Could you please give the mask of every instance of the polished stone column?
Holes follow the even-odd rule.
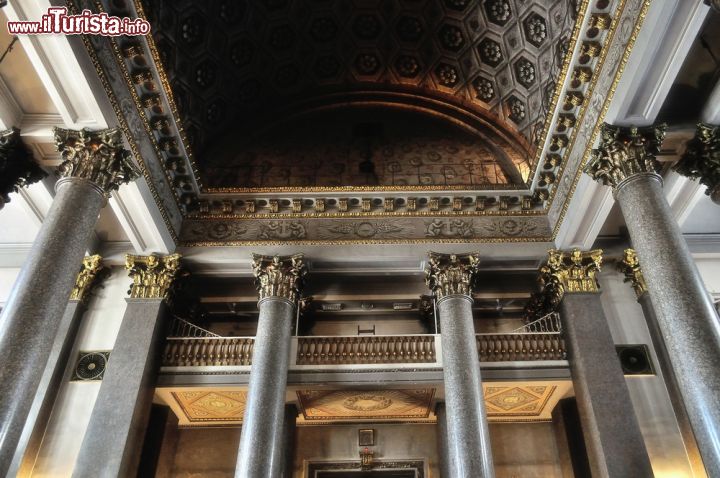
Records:
[[[493,463],[482,386],[472,311],[472,287],[479,263],[478,255],[447,255],[430,252],[426,272],[426,280],[437,301],[437,307],[441,328],[442,350],[446,410],[449,476],[460,478],[485,478],[494,476]]]
[[[618,264],[618,268],[625,276],[625,282],[631,282],[647,323],[651,339],[662,375],[685,446],[689,460],[694,472],[698,477],[706,476],[705,471],[694,434],[683,402],[677,379],[671,365],[670,359],[657,319],[655,312],[636,253],[633,249],[626,249],[622,259]]]
[[[133,281],[125,312],[82,443],[72,476],[78,478],[115,477],[136,476],[154,393],[154,386],[161,360],[162,344],[166,330],[166,302],[178,280],[185,275],[180,266],[180,254],[161,256],[155,254],[148,256],[127,255],[126,266]]]
[[[623,214],[632,244],[643,267],[644,275],[660,329],[706,469],[711,473],[720,469],[720,407],[715,406],[720,393],[720,321],[685,241],[673,216],[662,190],[662,179],[657,173],[657,162],[654,155],[658,152],[664,135],[664,127],[632,128],[615,127],[605,124],[602,131],[602,139],[599,149],[593,151],[593,158],[586,171],[593,177],[612,187]]]
[[[100,210],[106,202],[110,192],[136,176],[136,171],[123,147],[119,130],[87,131],[55,130],[55,140],[64,160],[57,170],[62,177],[56,184],[56,195],[0,317],[0,346],[4,359],[0,372],[0,379],[5,393],[0,393],[0,477],[5,474],[14,454],[50,353],[74,284],[78,266],[83,258]]]
[[[253,268],[259,295],[259,313],[258,326],[254,347],[246,407],[241,434],[235,476],[245,478],[278,477],[283,469],[284,456],[283,449],[285,397],[291,340],[291,332],[299,296],[306,270],[302,254],[284,257],[253,255]]]
[[[441,478],[450,477],[452,476],[449,469],[449,452],[447,426],[447,414],[445,402],[440,402],[436,404],[435,413],[437,421],[437,435],[438,457],[438,462]]]
[[[0,131],[0,211],[8,201],[11,201],[9,196],[12,192],[16,192],[21,188],[36,182],[44,178],[47,174],[34,162],[32,154],[28,148],[24,145],[21,139],[19,129],[12,128],[4,131]]]
[[[685,152],[674,168],[679,173],[693,179],[697,179],[707,187],[706,193],[715,204],[720,204],[720,125],[713,125],[700,122],[697,126],[696,133],[693,139],[688,142]]]
[[[600,250],[582,252],[576,249],[570,252],[551,250],[546,264],[540,268],[539,281],[545,294],[559,306],[575,393],[593,477],[631,478],[652,477],[653,473],[637,418],[634,412],[628,388],[616,353],[613,339],[600,300],[600,292],[596,277],[602,259]]]
[[[100,255],[84,257],[82,268],[76,279],[76,283],[71,294],[47,363],[38,388],[7,476],[30,476],[60,387],[70,371],[67,366],[71,359],[70,355],[73,348],[82,317],[85,311],[92,289],[108,270],[102,266]]]

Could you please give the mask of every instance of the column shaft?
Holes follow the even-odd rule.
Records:
[[[297,407],[293,404],[285,405],[284,412],[284,426],[283,449],[284,459],[282,472],[280,476],[283,478],[293,478],[295,452],[296,434],[298,412]]]
[[[60,387],[68,372],[68,364],[71,360],[71,355],[81,320],[86,308],[83,302],[78,300],[72,300],[68,302],[60,324],[58,332],[34,399],[12,462],[7,476],[30,476],[32,470]]]
[[[720,362],[720,323],[688,248],[674,219],[663,193],[661,179],[655,174],[645,173],[632,176],[617,187],[615,194],[622,211],[634,247],[640,260],[660,331],[665,343],[704,464],[708,471],[720,470],[720,409],[715,405],[720,392],[720,374],[717,369]]]
[[[579,413],[593,477],[632,478],[643,478],[652,477],[653,473],[638,422],[633,409],[629,392],[618,360],[610,330],[597,293],[566,293],[560,305],[560,312],[568,350],[568,354]]]
[[[493,463],[480,374],[480,369],[472,313],[472,297],[461,295],[449,295],[438,300],[437,305],[441,325],[443,368],[446,407],[449,475],[454,478],[485,478],[494,476]]]
[[[102,192],[90,181],[75,178],[63,180],[26,261],[14,285],[5,308],[0,316],[0,348],[5,358],[4,366],[0,368],[0,381],[3,385],[4,393],[0,394],[0,476],[4,475],[10,465],[44,371],[43,365],[47,363],[81,263],[100,210],[105,202]]]
[[[451,477],[448,460],[449,454],[447,428],[447,412],[445,403],[437,403],[435,411],[437,422],[437,440],[439,460],[440,477],[442,478]]]
[[[268,297],[259,302],[259,311],[258,328],[255,340],[246,407],[242,429],[235,476],[239,478],[273,478],[279,476],[283,466],[284,457],[282,444],[285,397],[291,340],[291,332],[295,309],[293,302],[279,297]]]
[[[90,419],[73,473],[73,478],[123,477],[136,475],[152,402],[157,371],[160,364],[161,343],[165,330],[165,304],[161,298],[148,299],[127,299],[127,306]]]

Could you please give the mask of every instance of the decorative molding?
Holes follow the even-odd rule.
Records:
[[[624,254],[621,261],[618,261],[617,265],[618,271],[624,274],[625,276],[624,282],[630,282],[632,285],[638,298],[642,296],[648,290],[645,281],[644,276],[640,267],[639,260],[634,249],[629,248],[624,250]]]
[[[176,280],[187,275],[181,268],[181,254],[175,254],[163,256],[156,254],[144,256],[127,254],[125,267],[133,281],[129,291],[130,297],[136,299],[167,299],[172,291],[177,285]]]
[[[140,172],[130,158],[130,154],[124,147],[120,130],[116,128],[93,131],[88,129],[74,130],[55,128],[55,145],[62,155],[62,162],[58,168],[58,172],[63,178],[76,177],[82,178],[92,182],[109,198],[112,191],[117,190],[121,184],[129,182],[137,178]]]
[[[9,195],[13,192],[17,192],[22,188],[41,180],[46,176],[46,173],[36,164],[30,151],[23,142],[20,136],[20,131],[16,127],[0,132],[0,211],[8,201],[11,201]]]
[[[687,147],[681,159],[673,168],[677,172],[692,179],[699,179],[700,183],[707,186],[706,193],[715,204],[720,204],[720,126],[701,123],[697,124],[697,128],[694,138],[687,143]]]
[[[344,421],[384,419],[401,420],[430,418],[432,406],[432,399],[435,393],[434,387],[425,389],[387,390],[303,390],[297,391],[299,406],[304,421]]]
[[[77,300],[84,303],[88,301],[93,288],[98,285],[98,281],[102,279],[104,275],[109,274],[109,270],[103,266],[101,255],[97,255],[86,256],[83,260],[81,269],[77,276],[75,285],[70,296],[70,300]]]
[[[480,260],[478,254],[445,254],[430,252],[428,254],[428,260],[425,271],[426,279],[426,283],[434,295],[436,299],[441,299],[448,296],[455,295],[462,295],[471,297],[474,281],[474,276],[478,271]]]
[[[297,254],[290,256],[267,256],[253,253],[253,272],[260,300],[272,297],[280,297],[297,304],[304,282],[304,278],[307,273],[307,267],[305,263],[303,254]]]
[[[601,137],[599,147],[593,150],[591,159],[584,171],[592,177],[592,178],[616,190],[623,182],[635,175],[645,173],[657,173],[660,165],[654,156],[660,151],[660,147],[665,135],[666,124],[639,128],[615,126],[605,123],[601,127]]]

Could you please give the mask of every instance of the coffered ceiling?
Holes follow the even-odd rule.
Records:
[[[207,2],[118,1],[97,3],[73,0],[74,9],[102,9],[121,16],[145,15],[153,23],[153,36],[129,38],[83,38],[166,223],[182,246],[219,245],[537,241],[552,240],[574,189],[582,163],[589,150],[649,4],[643,0],[524,0],[335,1]]]

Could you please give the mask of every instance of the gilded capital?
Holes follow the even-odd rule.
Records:
[[[478,270],[480,261],[478,253],[464,254],[445,254],[430,252],[428,254],[428,261],[425,269],[426,283],[437,299],[453,295],[460,295],[471,296],[474,283],[475,276]]]
[[[267,256],[253,253],[253,271],[255,278],[255,283],[261,300],[271,297],[277,297],[286,299],[294,303],[298,301],[307,270],[302,253],[289,256]]]
[[[70,296],[70,300],[77,300],[87,304],[91,291],[96,284],[96,279],[100,279],[103,272],[108,270],[102,265],[102,258],[100,255],[84,256],[81,269],[77,276],[75,285]]]
[[[642,296],[647,290],[645,280],[635,250],[630,248],[631,249],[625,249],[622,260],[618,262],[617,266],[619,271],[623,273],[625,276],[624,282],[631,282],[637,296],[638,297]]]
[[[87,129],[73,130],[54,128],[55,146],[62,156],[62,162],[58,167],[59,174],[65,178],[82,178],[90,181],[102,190],[106,197],[113,191],[118,189],[121,184],[130,182],[140,176],[140,171],[131,160],[129,151],[124,148],[120,128],[108,129],[93,131]]]
[[[567,293],[599,292],[599,287],[595,273],[600,271],[602,260],[602,250],[581,251],[576,248],[570,251],[548,250],[548,260],[539,270],[539,282],[542,287],[559,288],[561,296]]]
[[[591,159],[584,171],[592,177],[592,178],[616,189],[623,181],[637,174],[648,173],[657,173],[659,164],[655,157],[659,150],[665,135],[666,124],[646,127],[620,127],[604,123],[601,128],[601,137],[599,147],[592,151]]]
[[[688,142],[685,152],[674,168],[678,173],[693,179],[699,179],[700,183],[707,186],[706,193],[716,204],[720,204],[720,126],[698,123],[694,138]]]
[[[38,181],[46,176],[45,172],[36,164],[30,151],[24,144],[21,139],[19,130],[14,128],[0,132],[0,209],[2,209],[5,203],[10,201],[9,194],[17,191],[21,188]]]
[[[129,293],[131,298],[144,298],[167,299],[175,286],[178,279],[189,275],[181,267],[181,254],[174,254],[163,256],[156,254],[145,256],[127,254],[125,267],[133,281]]]

